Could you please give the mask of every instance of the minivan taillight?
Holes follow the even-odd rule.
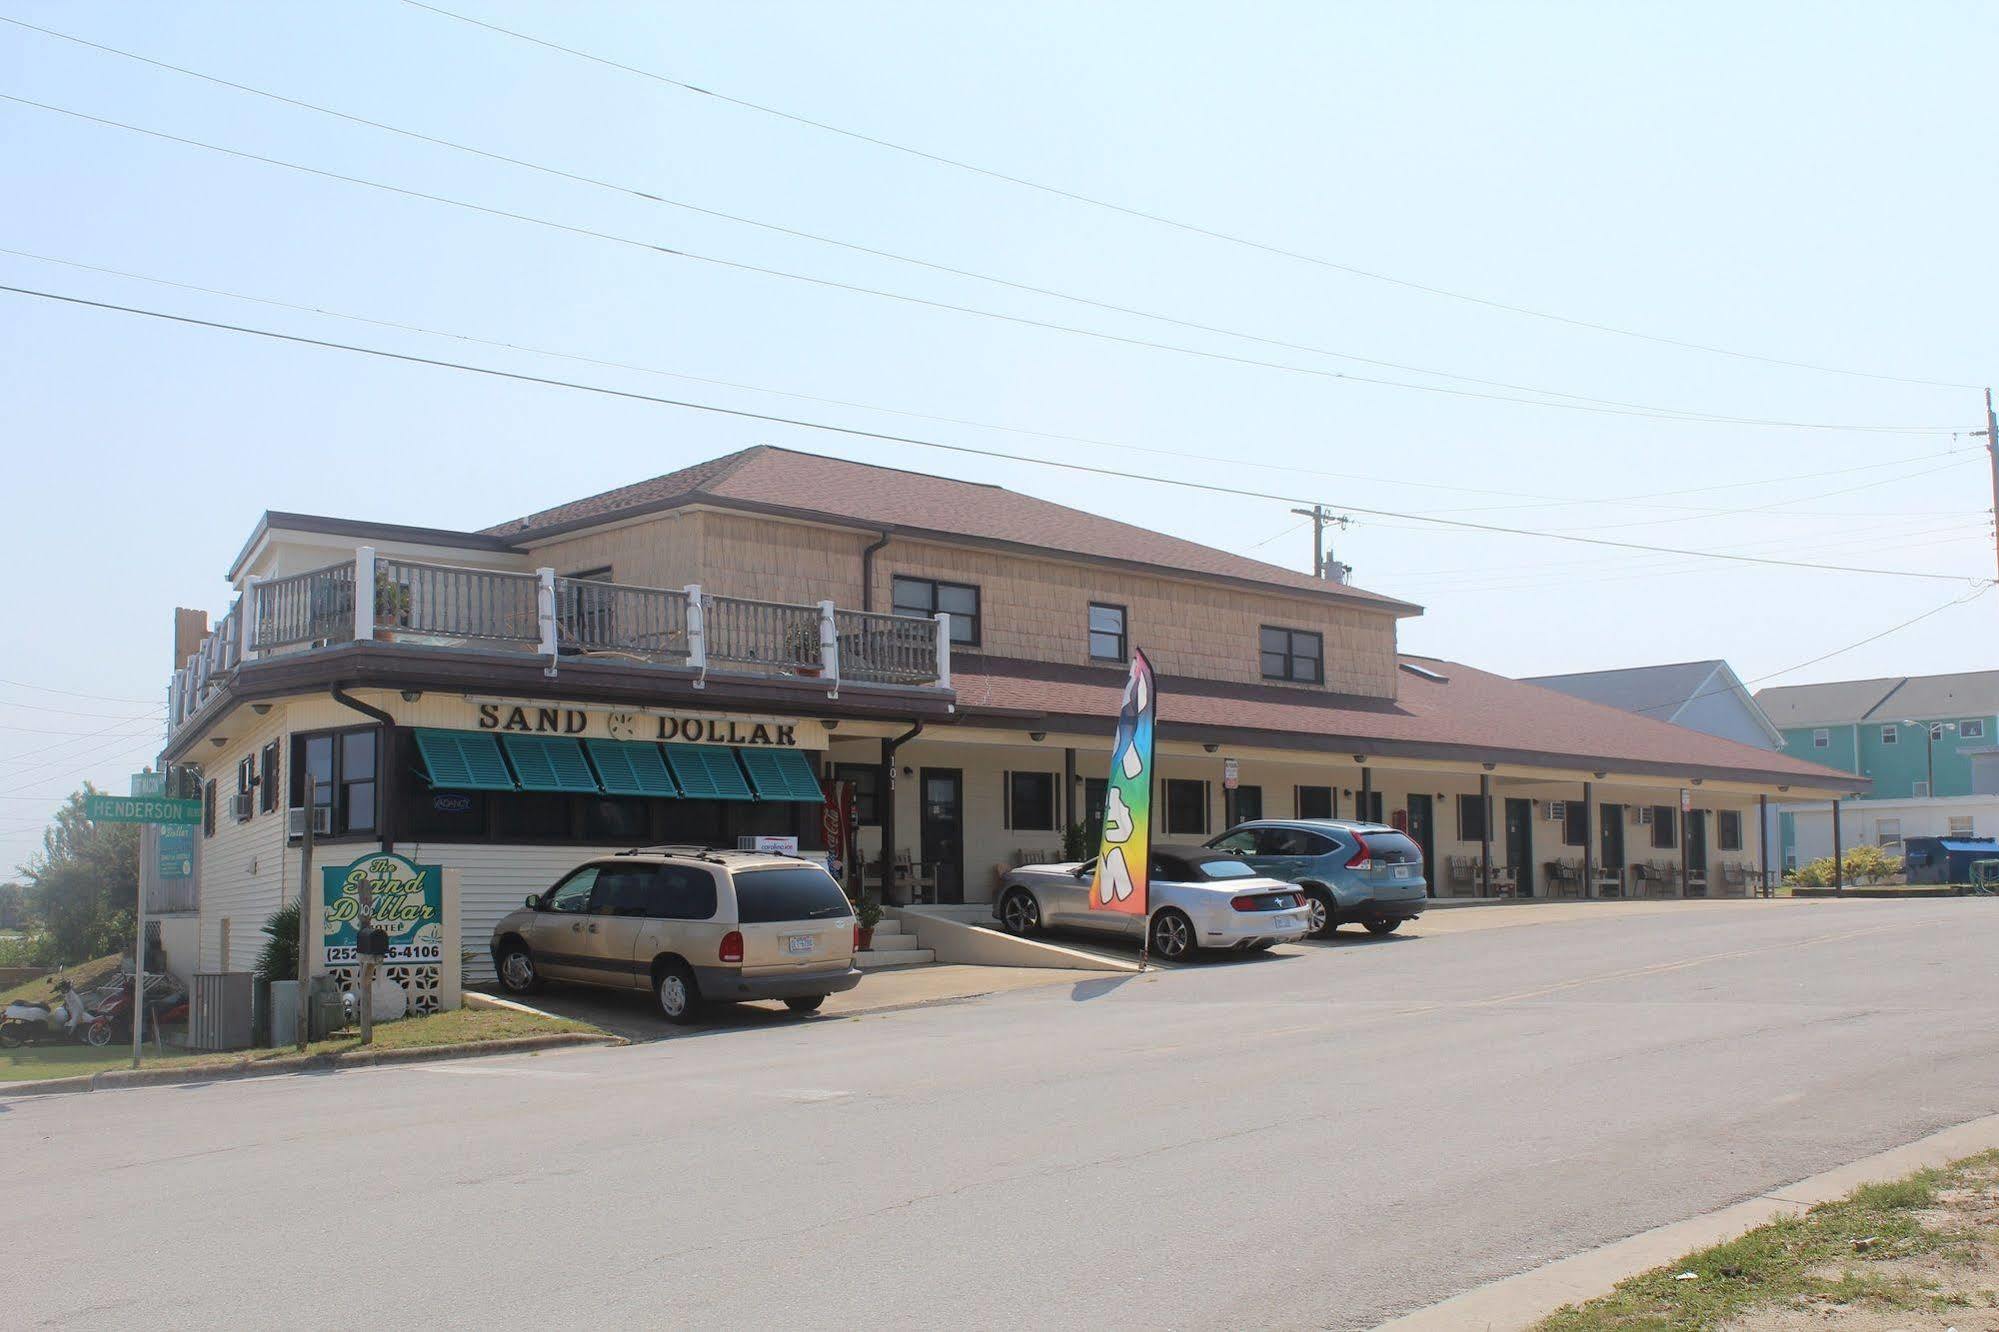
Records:
[[[719,949],[719,961],[740,963],[744,956],[744,940],[740,931],[731,930],[722,937]]]
[[[1364,838],[1357,833],[1353,834],[1356,845],[1355,853],[1346,864],[1346,869],[1367,871],[1372,868],[1370,849]]]

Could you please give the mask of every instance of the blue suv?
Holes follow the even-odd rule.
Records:
[[[1421,848],[1399,830],[1382,824],[1335,820],[1258,820],[1240,824],[1207,842],[1207,847],[1235,854],[1265,875],[1300,885],[1311,911],[1311,937],[1327,938],[1343,923],[1360,923],[1372,934],[1387,935],[1426,909],[1428,888]]]

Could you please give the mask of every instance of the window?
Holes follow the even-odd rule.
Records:
[[[1954,838],[1963,838],[1975,836],[1975,824],[1973,816],[1965,815],[1951,815],[1948,820],[1948,835]]]
[[[262,812],[271,812],[279,808],[280,778],[280,761],[281,743],[274,740],[264,746],[262,751],[261,772],[258,807]]]
[[[1584,802],[1562,802],[1563,845],[1574,847],[1586,846],[1588,840],[1587,807]]]
[[[826,871],[815,866],[803,866],[741,871],[733,875],[740,923],[749,924],[827,919],[852,915],[852,909],[843,891]]]
[[[638,865],[602,868],[598,871],[590,904],[591,914],[636,917],[646,916],[653,897],[651,867]]]
[[[1260,856],[1316,858],[1332,853],[1340,845],[1327,836],[1299,829],[1283,828],[1255,829],[1255,854]]]
[[[554,889],[544,901],[544,909],[567,914],[583,914],[589,911],[596,882],[600,872],[599,867],[589,866],[575,872]]]
[[[656,871],[653,902],[648,914],[656,918],[687,920],[705,920],[713,917],[717,907],[717,892],[714,876],[707,871],[687,866],[662,866]]]
[[[1825,749],[1829,747],[1829,729],[1815,729],[1812,734],[1812,744],[1815,749]]]
[[[1320,633],[1267,626],[1260,629],[1261,673],[1265,679],[1317,684],[1323,682],[1322,653],[1322,639]]]
[[[861,826],[879,826],[881,821],[880,798],[880,786],[881,770],[878,764],[839,763],[834,765],[834,781],[852,783],[854,790],[854,804],[857,820]]]
[[[295,736],[292,781],[292,804],[331,810],[331,836],[372,833],[377,826],[377,733],[373,726],[349,730]]]
[[[1983,718],[1964,719],[1959,722],[1959,736],[1964,739],[1983,739],[1985,735],[1985,722]]]
[[[1056,774],[1036,772],[1007,772],[1005,776],[1003,828],[1017,831],[1054,831],[1056,827],[1056,801],[1057,779]]]
[[[651,819],[649,802],[645,799],[629,798],[606,798],[581,796],[581,835],[585,840],[603,844],[640,844],[649,840]]]
[[[1167,779],[1165,783],[1166,831],[1169,835],[1207,834],[1208,830],[1208,781],[1192,779]]]
[[[1334,817],[1333,791],[1331,787],[1315,786],[1300,786],[1296,791],[1297,817],[1304,819],[1329,819]]]
[[[1462,794],[1457,797],[1459,840],[1470,842],[1483,842],[1486,838],[1488,801],[1475,794]]]
[[[1728,851],[1737,851],[1742,849],[1742,816],[1740,811],[1724,810],[1717,813],[1717,841],[1718,849]]]
[[[1670,849],[1677,845],[1676,819],[1677,809],[1669,805],[1651,806],[1651,845],[1656,849]]]
[[[232,812],[237,823],[248,821],[252,816],[250,796],[257,784],[255,756],[245,756],[238,764],[236,772],[236,800],[232,801]]]
[[[205,783],[202,789],[202,824],[204,837],[211,838],[215,835],[216,821],[215,807],[217,796],[216,782],[212,779]]]
[[[897,575],[892,580],[892,600],[894,614],[930,617],[939,613],[946,614],[950,621],[950,641],[955,645],[978,646],[981,641],[980,589],[975,586]]]
[[[1900,820],[1896,818],[1882,818],[1876,820],[1876,843],[1878,847],[1889,848],[1900,846],[1902,840]]]
[[[1245,856],[1257,854],[1257,847],[1260,830],[1240,830],[1212,840],[1206,845],[1211,849]]]
[[[1899,726],[1892,724],[1884,724],[1880,730],[1880,739],[1883,746],[1899,744]]]
[[[1118,604],[1090,603],[1088,610],[1088,631],[1089,653],[1092,659],[1124,663],[1128,657],[1126,622],[1126,608]]]
[[[1241,822],[1263,819],[1263,795],[1261,786],[1239,785],[1234,792],[1234,821]]]

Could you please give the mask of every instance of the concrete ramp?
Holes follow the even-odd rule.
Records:
[[[990,921],[989,906],[889,906],[884,913],[899,920],[902,933],[914,934],[920,947],[934,952],[936,962],[999,967],[1056,968],[1135,973],[1139,970],[1136,961],[1042,937],[1022,938],[1007,934]]]

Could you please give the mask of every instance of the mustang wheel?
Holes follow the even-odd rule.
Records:
[[[1193,926],[1187,917],[1174,910],[1165,910],[1154,916],[1149,927],[1151,953],[1163,960],[1175,962],[1188,960],[1193,956],[1196,946]]]
[[[1018,936],[1024,936],[1036,932],[1040,926],[1038,905],[1032,893],[1024,889],[1016,888],[1007,894],[1001,905],[1001,923],[1008,933]]]

